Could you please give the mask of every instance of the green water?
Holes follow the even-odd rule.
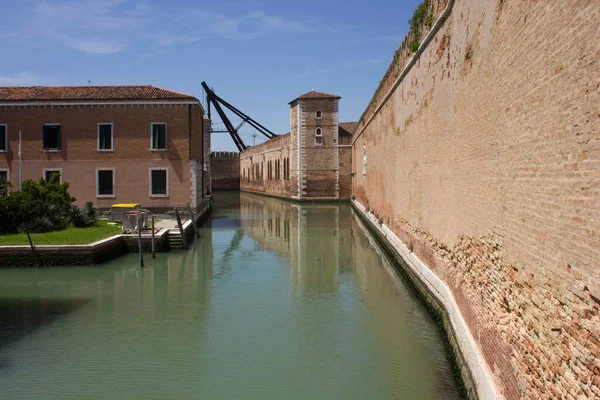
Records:
[[[129,255],[97,267],[0,270],[0,399],[452,399],[460,397],[438,326],[382,256],[348,205],[299,205],[260,197],[234,193],[217,195],[212,221],[207,222],[190,250],[158,254],[154,261],[146,255],[146,268],[138,268],[137,255]]]

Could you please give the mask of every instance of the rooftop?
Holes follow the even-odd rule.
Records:
[[[79,101],[83,100],[88,101],[92,100],[101,101],[113,101],[144,100],[148,101],[169,100],[187,100],[198,101],[194,96],[150,85],[125,85],[121,86],[39,86],[17,87],[0,87],[0,101],[9,102],[48,101]]]
[[[340,99],[341,97],[337,95],[311,90],[311,91],[304,94],[291,101],[290,104],[297,100],[312,99],[325,99],[329,98],[336,99]]]
[[[352,136],[354,133],[358,125],[358,122],[340,122],[338,126],[339,127],[338,132],[339,135],[346,136]]]

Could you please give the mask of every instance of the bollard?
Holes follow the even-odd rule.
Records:
[[[199,232],[197,225],[196,219],[189,202],[187,204],[188,211],[189,211],[192,222],[195,232],[196,237],[200,237]]]
[[[152,257],[154,260],[155,256],[155,217],[153,213],[152,218]]]
[[[138,233],[138,244],[139,252],[140,266],[144,268],[144,265],[142,247],[141,233],[142,225],[141,227],[142,217],[141,212],[139,212],[138,215],[137,227]]]
[[[35,265],[35,267],[37,267],[41,266],[41,264],[31,238],[28,230],[25,231],[32,251]]]

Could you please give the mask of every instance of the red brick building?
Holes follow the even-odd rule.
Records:
[[[50,179],[53,174],[60,174],[60,180],[70,182],[70,193],[77,198],[78,205],[91,200],[99,208],[109,207],[114,203],[138,203],[147,208],[169,208],[189,204],[197,206],[210,191],[210,135],[203,109],[198,99],[189,95],[148,85],[144,86],[21,87],[0,87],[0,179],[7,179],[15,188],[19,188],[19,148],[21,142],[22,156],[22,180],[43,178]]]

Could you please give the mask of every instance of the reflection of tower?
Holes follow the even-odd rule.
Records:
[[[290,260],[290,272],[293,285],[307,292],[316,291],[321,292],[335,291],[338,284],[338,276],[340,272],[348,269],[352,270],[351,257],[350,209],[348,205],[325,204],[295,204],[271,198],[241,193],[241,213],[242,229],[253,239],[257,246]]]
[[[338,205],[295,205],[297,220],[296,241],[298,250],[296,263],[292,262],[292,277],[294,284],[300,286],[306,291],[337,291],[337,282],[340,269],[339,215],[340,211]]]

